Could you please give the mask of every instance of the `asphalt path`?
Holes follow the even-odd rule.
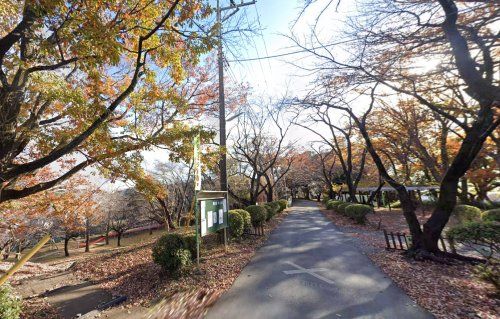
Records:
[[[283,222],[271,235],[266,245],[261,248],[235,281],[233,285],[207,313],[206,319],[248,319],[281,318],[285,319],[302,318],[370,318],[409,319],[434,318],[431,314],[419,307],[376,266],[369,259],[350,238],[340,231],[322,215],[315,203],[306,201],[297,203]]]

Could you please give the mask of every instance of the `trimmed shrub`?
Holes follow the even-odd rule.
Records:
[[[277,213],[281,212],[281,208],[280,204],[276,201],[272,201],[274,202],[267,203],[272,206],[275,212],[276,213]]]
[[[345,215],[345,210],[348,206],[352,205],[352,203],[348,203],[342,202],[342,203],[338,205],[335,209],[337,212],[343,215]]]
[[[428,206],[432,206],[432,207],[436,205],[437,201],[438,200],[434,197],[425,197],[427,198],[422,198],[422,204]]]
[[[500,242],[500,224],[493,222],[487,221],[485,222],[468,222],[451,228],[447,233],[448,237],[453,240],[458,242],[469,243],[480,243],[488,245]]]
[[[247,207],[246,206],[245,210],[250,213],[252,225],[255,227],[262,226],[265,221],[267,217],[267,211],[265,207],[261,206],[253,205],[251,205]]]
[[[498,257],[499,251],[497,243],[500,242],[500,223],[491,221],[486,221],[484,222],[468,222],[464,224],[453,227],[447,233],[448,237],[452,240],[469,246],[473,246],[477,244],[481,244],[490,247],[490,249],[476,249],[488,260],[485,264],[476,266],[475,271],[481,278],[494,284],[497,290],[500,290],[500,265]]]
[[[280,212],[284,211],[286,209],[288,205],[288,201],[285,199],[281,199],[277,201],[280,207]]]
[[[500,203],[498,202],[486,201],[484,200],[478,203],[478,207],[482,209],[483,210],[491,210],[500,208]]]
[[[390,207],[393,208],[401,208],[401,203],[398,199],[397,201],[393,202],[390,203]],[[389,207],[389,205],[386,206]]]
[[[475,221],[480,221],[481,219],[481,210],[478,208],[473,206],[465,205],[456,205],[453,211],[453,214],[458,218],[459,222],[463,224],[463,223]]]
[[[354,220],[359,224],[364,224],[366,220],[366,215],[372,212],[372,207],[368,205],[358,204],[350,204],[352,205],[348,205],[345,209],[345,215]]]
[[[500,208],[498,208],[494,209],[488,210],[482,213],[482,220],[485,221],[500,222]]]
[[[160,265],[164,270],[175,273],[187,266],[191,264],[192,254],[191,250],[192,248],[192,239],[186,239],[194,236],[184,236],[174,233],[170,233],[160,237],[153,247],[152,255],[154,262]]]
[[[192,256],[192,258],[195,258],[196,256],[197,251],[196,250],[196,234],[194,233],[187,233],[189,234],[185,234],[182,236],[184,245],[183,247],[188,250],[189,250]],[[200,248],[201,246],[201,240],[200,242]]]
[[[270,203],[266,203],[262,206],[266,208],[267,213],[266,217],[266,221],[268,221],[274,217],[274,215],[278,212],[274,209],[276,208]]]
[[[22,308],[22,301],[20,297],[14,294],[11,288],[8,284],[3,284],[0,288],[0,318],[5,319],[16,319],[20,318]]]
[[[252,225],[251,221],[251,217],[248,211],[247,211],[243,209],[236,209],[228,211],[231,212],[235,212],[239,214],[242,218],[244,222],[244,230],[248,230],[250,229]]]
[[[237,239],[241,238],[243,234],[244,228],[244,221],[241,215],[237,212],[233,211],[229,211],[228,216],[229,229],[231,236]]]
[[[497,261],[493,261],[486,264],[481,264],[477,265],[474,269],[474,272],[482,279],[491,283],[496,287],[497,291],[500,291],[500,263]]]
[[[342,201],[332,200],[328,200],[326,204],[326,208],[330,210],[338,208],[336,207],[343,203]]]

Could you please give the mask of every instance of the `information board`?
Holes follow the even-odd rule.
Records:
[[[228,227],[228,213],[227,194],[224,192],[199,192],[198,202],[200,215],[200,232],[201,236],[208,234],[217,232],[217,231]]]

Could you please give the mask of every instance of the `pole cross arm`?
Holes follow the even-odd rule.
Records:
[[[246,2],[242,2],[239,4],[232,4],[229,6],[220,8],[220,11],[224,11],[234,9],[240,9],[238,8],[251,5],[256,4],[256,2],[255,0],[253,1]]]

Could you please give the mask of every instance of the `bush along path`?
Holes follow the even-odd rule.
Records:
[[[500,301],[497,288],[491,282],[491,278],[484,278],[485,273],[490,273],[492,263],[474,265],[456,260],[452,265],[447,265],[429,261],[418,261],[405,257],[400,251],[389,251],[385,249],[386,244],[381,228],[391,231],[408,233],[407,225],[401,212],[397,210],[378,210],[373,214],[367,214],[363,223],[359,224],[353,216],[347,213],[352,204],[345,204],[339,208],[342,202],[332,201],[325,201],[325,209],[320,210],[338,228],[353,239],[353,243],[357,245],[368,257],[388,275],[414,300],[421,306],[434,314],[437,319],[452,319],[471,318],[496,319],[500,309]],[[464,207],[457,206],[457,210],[454,214],[455,225],[447,235],[455,237],[456,242],[473,241],[498,241],[498,230],[493,230],[494,222],[498,220],[498,211],[493,210],[482,212],[476,208]],[[483,229],[487,227],[489,236],[477,238],[478,228]]]
[[[343,318],[368,317],[387,318],[433,318],[433,316],[418,306],[364,255],[351,239],[335,228],[321,213],[315,203],[303,201],[296,204],[284,222],[273,232],[265,246],[261,248],[241,273],[232,286],[215,304],[209,311],[206,318],[210,319],[223,318]]]

